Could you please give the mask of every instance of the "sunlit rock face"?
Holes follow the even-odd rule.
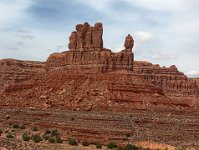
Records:
[[[124,49],[116,53],[108,49],[103,47],[103,27],[102,23],[96,23],[93,27],[86,23],[76,25],[75,30],[71,34],[69,38],[68,50],[61,53],[55,53],[50,55],[46,62],[41,62],[21,61],[10,59],[0,60],[0,96],[4,99],[1,104],[3,105],[24,106],[45,107],[49,105],[56,107],[71,109],[98,109],[124,111],[130,111],[134,109],[160,109],[167,108],[171,109],[188,108],[199,108],[199,102],[198,97],[199,93],[198,86],[198,80],[188,78],[173,65],[169,67],[161,67],[148,62],[134,61],[134,56],[133,51],[134,41],[133,37],[129,34],[124,38]],[[16,104],[16,99],[18,103]]]
[[[102,23],[97,23],[93,26],[91,26],[87,23],[83,23],[85,24],[77,24],[76,27],[76,31],[72,32],[69,38],[69,42],[68,46],[70,50],[62,53],[57,53],[50,55],[50,56],[47,61],[47,65],[49,68],[54,67],[62,66],[62,69],[73,71],[81,71],[104,72],[120,70],[126,69],[124,70],[133,70],[133,67],[134,55],[132,51],[133,45],[134,45],[134,41],[131,35],[126,36],[125,45],[124,43],[125,49],[120,51],[122,52],[115,53],[110,50],[103,47],[103,41],[102,37],[103,33],[103,27]]]

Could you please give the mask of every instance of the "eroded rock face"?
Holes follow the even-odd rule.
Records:
[[[185,75],[181,72],[179,72],[175,65],[173,65],[167,68],[168,67],[161,67],[158,65],[154,65],[148,62],[147,62],[138,61],[134,62],[134,70],[138,75],[142,76],[147,80],[151,80],[153,84],[154,84],[162,89],[165,94],[165,95],[174,97],[185,96],[195,98],[197,98],[199,93],[199,89],[198,87],[197,80],[190,79]]]
[[[94,48],[95,50],[99,49],[97,50],[103,49],[103,41],[102,37],[103,33],[103,28],[102,23],[97,23],[93,26],[95,27],[90,26],[88,23],[83,23],[85,24],[77,24],[76,27],[76,31],[72,32],[70,37],[69,40],[69,50],[82,51],[87,51],[91,48]]]
[[[41,73],[45,72],[45,63],[43,62],[25,61],[21,61],[12,59],[4,59],[0,60],[0,93],[6,90],[14,92],[16,90],[25,89],[29,87],[30,89],[31,87],[30,81],[28,84],[22,83],[25,81],[29,80],[35,76],[37,74],[43,74]]]
[[[126,39],[124,45],[125,49],[130,50],[132,50],[134,45],[134,41],[131,35],[129,33],[126,37]]]
[[[197,79],[193,80],[186,77],[183,73],[179,72],[174,65],[168,68],[146,62],[142,62],[134,61],[134,56],[132,49],[134,45],[134,41],[131,35],[127,35],[124,44],[124,49],[117,53],[115,53],[110,50],[103,47],[103,42],[102,37],[103,31],[103,27],[101,23],[97,23],[92,27],[87,23],[76,25],[76,31],[72,32],[69,41],[69,50],[61,53],[55,53],[50,55],[46,62],[43,63],[12,60],[1,60],[0,63],[0,97],[4,97],[4,105],[15,105],[16,99],[19,101],[18,105],[23,105],[27,106],[34,105],[34,107],[44,107],[49,101],[52,102],[50,106],[55,107],[74,109],[83,109],[85,108],[110,110],[122,110],[131,111],[131,109],[152,109],[169,108],[176,109],[177,106],[192,108],[194,107],[199,108],[199,102],[198,98],[199,92],[199,83]]]
[[[134,43],[133,39],[129,34],[126,38],[125,45],[125,50],[120,51],[122,52],[115,53],[108,49],[103,48],[103,41],[102,37],[103,33],[103,27],[102,23],[96,23],[93,27],[88,24],[89,23],[83,23],[85,24],[80,24],[76,25],[76,31],[72,32],[69,38],[69,51],[63,52],[64,53],[59,53],[51,54],[47,61],[47,65],[50,70],[53,67],[57,67],[61,66],[63,70],[73,71],[80,72],[84,71],[89,72],[106,72],[120,70],[133,70],[133,66],[134,56],[133,52],[131,51],[133,47],[133,43]]]

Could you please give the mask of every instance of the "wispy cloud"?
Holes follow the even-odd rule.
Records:
[[[186,74],[190,77],[199,77],[199,71],[195,70],[192,70],[190,71]]]
[[[16,37],[20,38],[25,40],[25,39],[29,40],[33,40],[35,37],[33,35],[25,34],[16,34]]]
[[[22,46],[24,45],[24,43],[20,41],[21,42],[16,42],[17,45]]]
[[[167,54],[156,54],[151,56],[153,57],[151,58],[161,60],[176,59],[177,57],[178,56]]]
[[[154,37],[153,36],[151,33],[144,31],[139,31],[135,33],[135,36],[137,40],[141,42],[145,42],[150,40]]]
[[[20,49],[17,47],[5,47],[2,49],[13,51],[18,51]]]

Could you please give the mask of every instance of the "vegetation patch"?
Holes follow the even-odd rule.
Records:
[[[18,124],[15,124],[12,126],[14,129],[18,129],[19,127],[19,125]]]
[[[107,147],[108,149],[112,149],[117,148],[117,144],[114,142],[112,141],[108,143]]]
[[[101,149],[102,147],[103,146],[99,143],[97,143],[96,146],[97,149]]]
[[[7,136],[7,138],[14,138],[14,135],[13,137],[12,133],[9,132]]]
[[[42,137],[39,135],[32,135],[32,140],[36,143],[40,143],[38,142],[42,141]]]
[[[67,144],[72,145],[78,146],[78,144],[76,140],[74,139],[69,139],[69,143]]]
[[[89,142],[85,140],[82,142],[83,147],[84,146],[89,146]]]
[[[30,135],[28,133],[24,133],[22,136],[22,139],[25,141],[29,141],[30,139]]]

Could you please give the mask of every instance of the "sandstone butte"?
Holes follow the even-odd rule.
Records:
[[[0,60],[0,107],[4,108],[44,110],[72,110],[76,112],[80,111],[99,112],[115,112],[121,114],[130,113],[136,111],[141,111],[145,115],[150,112],[159,113],[166,112],[167,116],[173,113],[178,112],[185,115],[189,112],[198,112],[199,108],[199,79],[188,78],[186,75],[178,70],[175,65],[168,67],[162,67],[157,64],[153,64],[149,62],[141,61],[135,61],[133,51],[134,41],[133,37],[129,34],[124,38],[124,49],[116,53],[108,49],[103,47],[103,27],[102,23],[96,23],[93,27],[86,23],[76,25],[76,31],[72,32],[69,38],[68,50],[61,53],[54,53],[49,56],[46,62],[25,61],[10,59],[4,59]],[[198,129],[199,125],[198,121],[193,121],[192,124],[194,137],[187,136],[189,142],[194,140],[195,138],[199,139]],[[150,119],[144,121],[136,122],[143,124],[154,121]],[[171,131],[174,135],[180,134],[181,130],[176,127],[177,134]],[[160,121],[156,123],[164,128]],[[172,142],[168,142],[162,139],[162,142],[166,142],[172,144]],[[167,123],[173,125],[175,121]],[[152,140],[158,133],[151,137]],[[177,142],[183,142],[178,138]],[[160,126],[153,126],[158,128]]]
[[[134,55],[132,49],[134,45],[134,41],[131,35],[127,35],[124,44],[124,48],[121,52],[115,53],[110,50],[103,47],[103,28],[101,23],[96,23],[93,28],[87,23],[76,25],[76,31],[72,32],[69,39],[69,51],[65,51],[61,53],[55,53],[50,55],[46,62],[20,61],[19,60],[7,59],[0,60],[0,92],[2,100],[1,105],[29,106],[43,108],[48,104],[60,108],[84,109],[88,107],[93,107],[90,109],[100,109],[123,110],[127,111],[135,108],[136,109],[179,108],[184,108],[197,109],[199,106],[199,85],[197,79],[190,79],[181,72],[180,73],[174,64],[168,68],[142,61],[134,61]]]

